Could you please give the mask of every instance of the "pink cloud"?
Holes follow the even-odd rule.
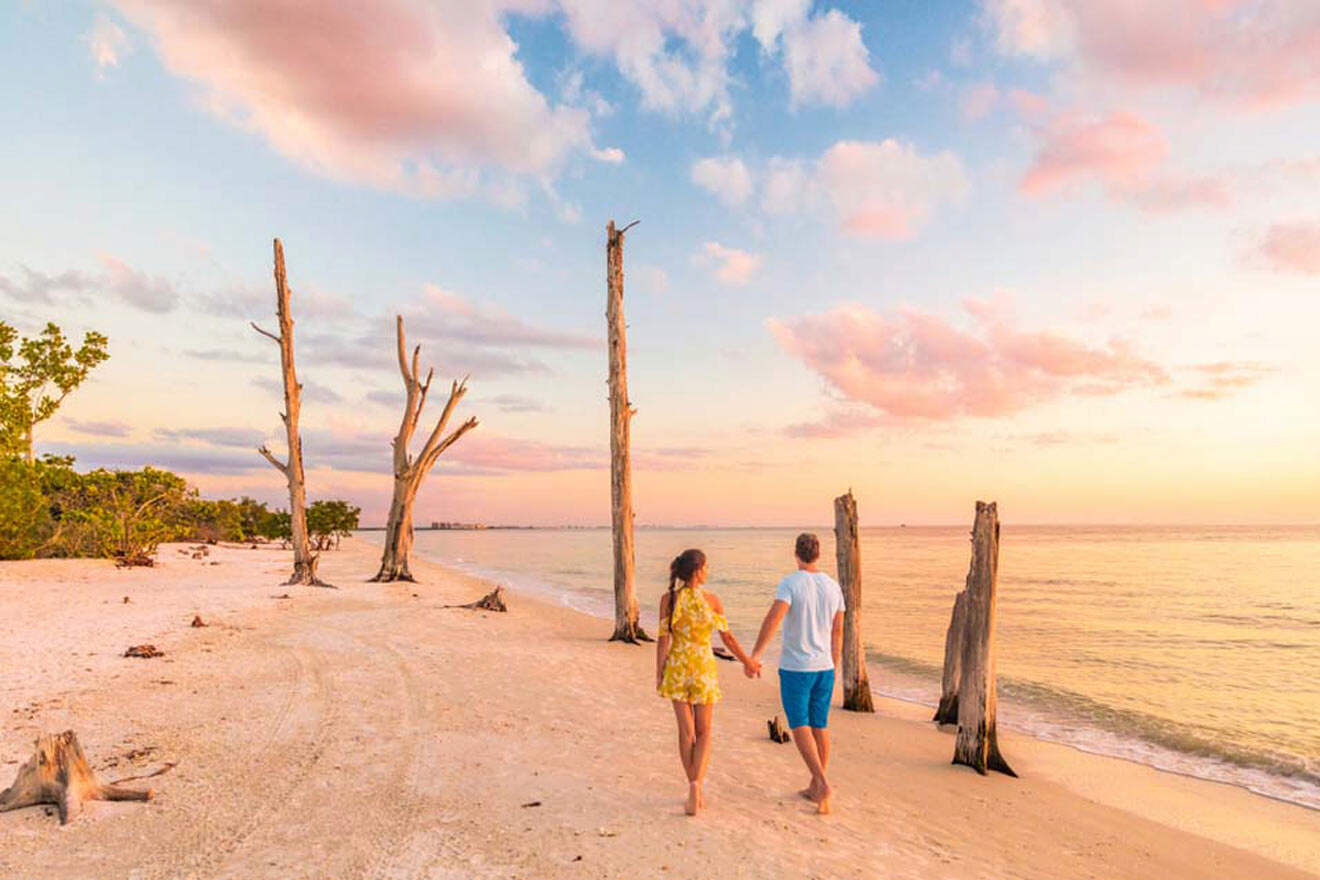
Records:
[[[1051,123],[1044,132],[1042,145],[1034,162],[1020,183],[1020,190],[1031,195],[1040,195],[1072,186],[1081,181],[1095,178],[1111,186],[1129,187],[1145,179],[1166,158],[1169,144],[1157,128],[1134,114],[1117,112],[1102,119],[1085,119],[1073,114],[1064,115]]]
[[[879,142],[839,141],[822,155],[817,174],[818,184],[839,215],[843,228],[853,236],[886,239],[907,239],[926,224],[939,205],[963,199],[968,187],[961,163],[956,156],[947,151],[924,157],[912,145],[889,139]]]
[[[726,246],[714,241],[709,241],[704,243],[698,259],[701,263],[715,266],[715,277],[724,284],[738,286],[745,285],[759,269],[762,263],[762,257],[757,254]]]
[[[780,346],[812,368],[847,399],[868,404],[881,413],[900,419],[948,420],[962,416],[998,417],[1011,415],[1071,392],[1109,394],[1166,383],[1169,377],[1161,366],[1140,356],[1128,343],[1118,339],[1098,347],[1054,332],[1020,330],[1000,306],[970,300],[964,305],[971,318],[971,329],[963,329],[945,318],[907,308],[884,314],[860,305],[844,305],[821,314],[788,320],[771,319],[767,325]]]
[[[550,105],[527,79],[496,3],[463,4],[450,10],[414,0],[382,0],[365,6],[354,0],[325,0],[312,8],[294,0],[118,0],[123,12],[151,35],[167,69],[200,85],[207,109],[219,116],[265,137],[275,149],[318,172],[340,179],[427,195],[462,195],[480,188],[480,170],[493,168],[516,174],[540,174],[554,169],[568,154],[590,148],[587,111]]]
[[[1195,365],[1192,369],[1196,376],[1195,385],[1179,392],[1180,396],[1196,400],[1219,400],[1229,396],[1235,392],[1258,384],[1276,371],[1275,366],[1255,361],[1222,361]]]
[[[1103,118],[1086,118],[1074,113],[1063,114],[1043,125],[1040,132],[1041,143],[1035,160],[1018,185],[1021,191],[1032,197],[1071,191],[1089,182],[1099,182],[1110,196],[1121,200],[1149,212],[1168,212],[1198,208],[1225,208],[1233,202],[1226,178],[1210,176],[1192,177],[1164,170],[1169,145],[1161,130],[1136,114],[1116,111]]]
[[[986,81],[972,84],[964,90],[960,103],[960,112],[964,120],[971,121],[983,118],[994,109],[1000,98],[1000,93],[994,83]]]
[[[1260,252],[1276,269],[1312,275],[1320,275],[1320,223],[1297,222],[1276,224],[1270,227],[1260,245]]]
[[[1138,87],[1183,87],[1242,107],[1256,108],[1306,100],[1320,93],[1320,4],[1302,0],[1102,0],[982,0],[1001,53],[1078,61],[1083,73]]]

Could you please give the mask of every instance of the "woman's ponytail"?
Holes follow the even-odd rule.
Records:
[[[688,585],[696,574],[706,563],[706,557],[703,551],[696,549],[688,549],[673,559],[670,566],[670,576],[668,592],[670,602],[668,627],[672,634],[672,624],[674,609],[677,600],[676,589],[676,584],[681,581]]]

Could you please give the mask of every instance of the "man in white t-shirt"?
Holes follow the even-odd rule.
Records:
[[[779,672],[781,701],[796,745],[811,774],[811,783],[800,794],[817,804],[819,812],[828,813],[832,790],[826,776],[830,747],[828,720],[835,675],[841,652],[845,601],[841,588],[833,578],[815,567],[821,550],[818,537],[805,532],[797,537],[795,547],[797,570],[783,578],[776,591],[776,597],[763,621],[751,658],[755,674],[759,674],[761,656],[782,622],[784,628]]]

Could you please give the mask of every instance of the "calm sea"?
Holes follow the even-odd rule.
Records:
[[[1320,810],[1320,527],[1002,527],[998,633],[1000,724],[1038,737],[1238,786]],[[969,530],[952,526],[862,529],[863,629],[875,691],[933,707],[938,700],[943,644],[954,594],[963,586],[969,560]],[[429,558],[603,616],[612,614],[610,535],[608,529],[419,531],[415,548]],[[709,556],[710,587],[723,597],[735,633],[749,645],[779,577],[791,569],[793,529],[639,529],[637,536],[638,591],[645,621],[652,626],[671,557],[687,547],[701,547]],[[833,532],[821,529],[823,566],[833,571]]]

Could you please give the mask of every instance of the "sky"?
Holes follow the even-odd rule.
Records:
[[[827,524],[834,496],[853,489],[864,525],[971,522],[975,499],[997,500],[1006,523],[1316,522],[1320,484],[1320,6],[1311,0],[898,0],[862,3],[759,0],[122,0],[0,4],[0,125],[6,134],[0,182],[0,318],[30,335],[52,320],[74,335],[93,328],[109,336],[111,356],[37,433],[37,453],[74,454],[81,467],[170,467],[210,496],[287,500],[282,479],[254,449],[283,450],[277,347],[248,324],[274,325],[271,239],[283,240],[292,290],[309,498],[350,498],[370,525],[383,519],[404,386],[393,356],[395,314],[441,382],[471,376],[459,413],[481,423],[444,455],[418,497],[417,520],[593,525],[609,522],[604,224],[637,221],[624,245],[635,502],[639,524]]]

